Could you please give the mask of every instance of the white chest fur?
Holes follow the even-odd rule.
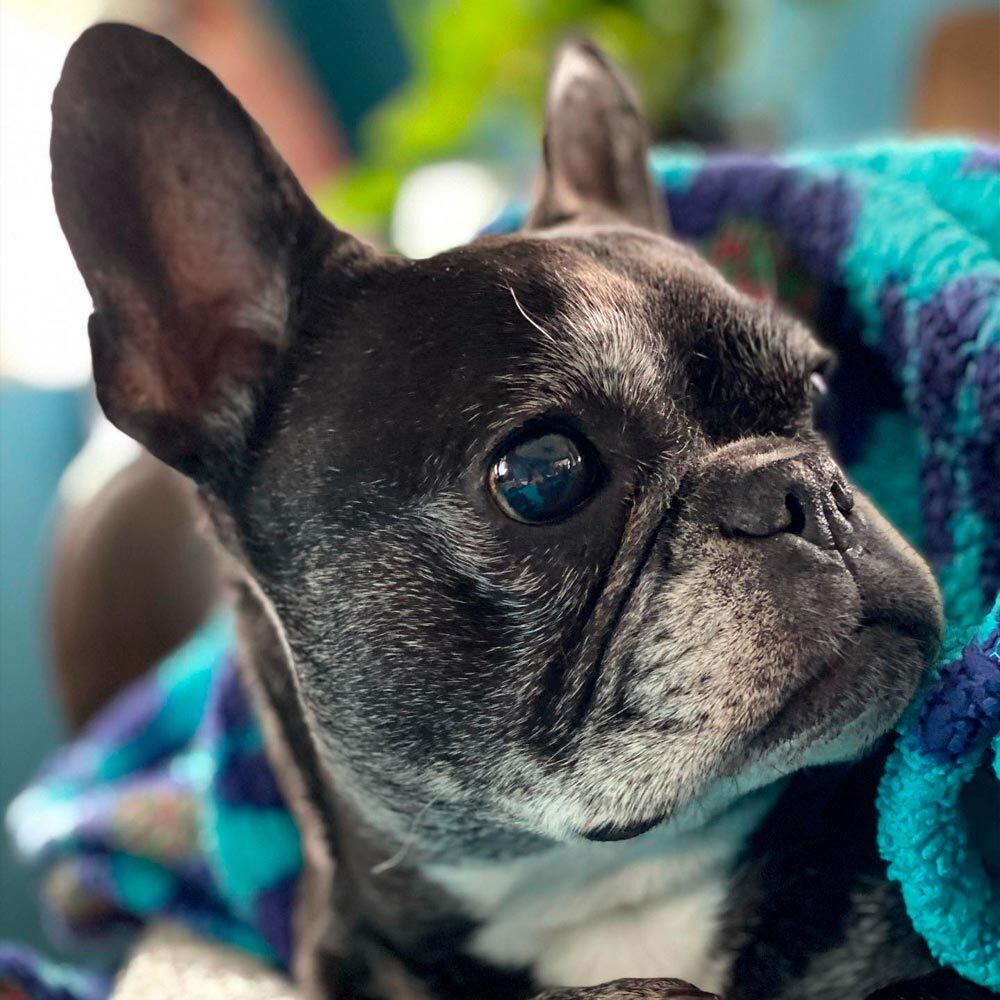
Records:
[[[585,986],[625,977],[686,979],[708,992],[721,990],[727,973],[727,958],[715,948],[719,915],[727,893],[731,868],[748,835],[771,803],[755,797],[705,827],[677,832],[672,826],[657,828],[633,840],[605,844],[582,842],[563,845],[525,859],[505,863],[435,866],[428,874],[459,899],[480,923],[471,943],[472,954],[500,966],[530,968],[540,986]]]

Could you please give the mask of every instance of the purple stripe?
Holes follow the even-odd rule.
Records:
[[[949,527],[956,495],[951,464],[937,454],[929,453],[924,456],[920,474],[921,492],[921,506],[923,518],[923,553],[936,573],[951,560],[954,550],[953,540]]]
[[[687,239],[699,239],[709,234],[728,216],[751,216],[765,221],[779,233],[804,267],[825,281],[836,281],[841,256],[851,237],[858,201],[843,177],[820,179],[803,176],[802,172],[759,157],[732,156],[716,158],[697,171],[691,184],[683,191],[669,193],[669,210],[672,224],[678,236]]]
[[[1000,147],[990,146],[979,146],[970,153],[961,166],[960,171],[966,173],[985,171],[1000,173]]]
[[[973,383],[977,397],[980,426],[980,436],[971,443],[967,457],[975,508],[989,527],[989,539],[981,561],[981,578],[984,598],[989,604],[1000,591],[1000,343],[992,343],[977,356]]]
[[[937,436],[948,433],[954,420],[958,393],[973,357],[977,339],[991,302],[1000,294],[1000,280],[992,276],[974,276],[960,278],[947,284],[929,301],[918,309],[916,325],[916,341],[919,351],[919,377],[918,416],[928,432]]]
[[[220,670],[216,679],[211,701],[206,712],[205,729],[209,735],[218,737],[256,724],[250,704],[234,662],[227,662]]]
[[[224,762],[220,762],[221,770],[214,778],[214,793],[222,802],[230,805],[268,807],[286,809],[285,802],[263,751],[234,751],[227,756]]]
[[[253,921],[256,930],[272,948],[284,967],[288,967],[291,961],[292,949],[292,918],[294,910],[297,887],[297,877],[289,876],[259,893],[255,903]]]
[[[907,359],[907,348],[905,332],[905,285],[897,278],[893,277],[886,280],[880,291],[878,300],[881,328],[879,349],[885,358],[895,378],[901,382]]]
[[[921,747],[928,754],[953,760],[963,755],[1000,722],[1000,661],[997,657],[1000,644],[1000,630],[995,630],[985,643],[970,642],[965,648],[960,658],[944,667],[940,679],[925,698],[918,725],[918,736]]]
[[[993,343],[982,349],[977,358],[973,382],[977,394],[980,425],[984,441],[1000,442],[1000,343]]]

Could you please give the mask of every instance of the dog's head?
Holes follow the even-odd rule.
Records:
[[[160,38],[112,24],[88,31],[71,51],[54,101],[53,182],[60,219],[95,303],[90,329],[98,394],[110,419],[160,458],[196,479],[287,635],[302,702],[333,776],[380,828],[415,832],[427,847],[489,852],[535,839],[624,837],[659,822],[724,779],[781,774],[823,759],[856,754],[895,721],[936,646],[941,617],[934,583],[921,561],[843,475],[814,428],[813,410],[828,352],[796,321],[737,292],[699,258],[667,235],[661,199],[647,171],[645,130],[627,85],[589,44],[565,46],[551,78],[543,189],[526,229],[417,261],[382,255],[324,221],[248,115],[209,72]]]

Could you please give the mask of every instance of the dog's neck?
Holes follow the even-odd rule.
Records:
[[[338,918],[357,930],[352,949],[370,952],[367,942],[377,941],[436,997],[495,996],[528,997],[541,988],[591,985],[619,978],[681,977],[707,990],[720,991],[728,979],[733,954],[721,931],[736,869],[749,839],[780,796],[784,781],[742,796],[727,788],[706,810],[699,804],[673,821],[627,841],[561,843],[523,856],[494,861],[471,858],[422,860],[418,852],[379,838],[346,802],[338,807]]]
[[[424,875],[456,901],[475,926],[464,948],[476,958],[501,967],[527,969],[537,986],[588,985],[623,977],[682,977],[711,992],[721,990],[727,973],[727,957],[718,946],[715,933],[736,864],[748,838],[774,803],[781,788],[775,786],[733,799],[705,818],[692,809],[686,816],[627,841],[612,843],[577,842],[559,845],[518,860],[491,863],[437,864],[428,867]]]
[[[717,788],[668,823],[630,840],[610,843],[579,842],[559,844],[512,859],[492,861],[466,859],[426,862],[408,856],[404,846],[376,836],[350,803],[335,795],[318,804],[320,781],[310,793],[298,774],[289,801],[307,841],[336,842],[337,868],[333,902],[314,884],[311,901],[296,916],[296,926],[316,929],[335,907],[338,915],[324,935],[331,951],[340,951],[337,940],[358,935],[376,940],[388,959],[414,971],[416,979],[436,979],[439,969],[449,979],[459,969],[458,996],[468,984],[501,981],[510,996],[542,986],[585,985],[620,977],[681,976],[707,990],[720,990],[728,971],[727,958],[715,939],[719,918],[729,890],[731,875],[748,840],[781,793],[780,782],[744,795],[732,783]],[[263,702],[292,697],[291,687],[273,685],[287,670],[258,596],[244,594],[243,620],[250,625],[243,647],[244,669],[255,686],[268,676]],[[287,724],[291,705],[271,704],[269,743],[280,742],[274,712]],[[313,966],[311,975],[324,975],[311,957],[299,957],[301,966]],[[449,982],[434,983],[441,996],[449,996]],[[371,950],[353,940],[353,952]]]

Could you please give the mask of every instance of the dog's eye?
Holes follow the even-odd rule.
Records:
[[[501,510],[510,517],[523,522],[535,524],[556,521],[568,516],[585,502],[594,491],[597,482],[596,463],[586,445],[562,433],[550,432],[521,439],[494,462],[489,473],[489,486]]]

